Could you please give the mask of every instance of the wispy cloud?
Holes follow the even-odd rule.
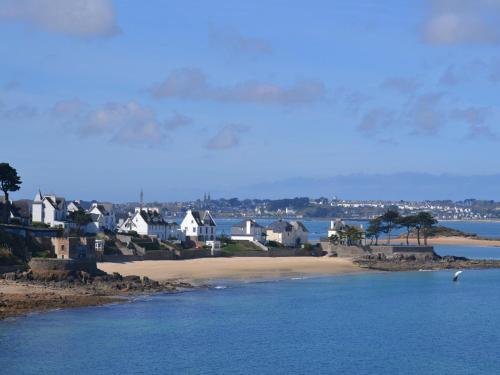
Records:
[[[417,89],[419,85],[415,78],[396,77],[388,78],[381,83],[381,88],[394,91],[404,94],[413,94]]]
[[[110,102],[93,109],[89,109],[89,105],[77,99],[71,99],[56,103],[51,110],[51,115],[59,119],[65,123],[68,129],[72,129],[81,137],[98,137],[106,139],[113,143],[135,145],[143,145],[152,147],[161,145],[176,129],[192,124],[194,120],[190,117],[173,110],[171,117],[160,119],[154,110],[133,101],[121,103],[117,102]]]
[[[410,104],[408,115],[412,129],[415,133],[423,135],[435,135],[445,124],[446,116],[440,106],[444,94],[439,93],[422,94],[416,98]]]
[[[222,129],[221,129],[210,139],[206,145],[207,148],[211,150],[225,150],[233,148],[237,146],[240,142],[240,136],[250,129],[246,126],[238,124],[225,125]]]
[[[486,123],[488,117],[491,112],[491,108],[483,107],[469,107],[465,108],[457,109],[452,110],[451,115],[452,118],[463,122],[468,126],[468,138],[476,138],[485,137],[494,140],[498,138],[496,134],[493,131]]]
[[[109,37],[118,33],[119,29],[116,23],[116,17],[112,2],[111,0],[3,0],[0,4],[0,21],[7,22],[20,22],[50,32],[82,37],[96,38],[97,37]]]
[[[274,105],[282,105],[305,104],[314,102],[324,97],[326,91],[323,82],[316,80],[302,80],[290,86],[283,86],[269,82],[247,81],[225,86],[218,86],[210,84],[207,77],[204,72],[199,69],[193,68],[183,68],[175,70],[162,82],[154,87],[150,90],[152,95],[157,98],[176,98],[198,100],[206,100],[232,102],[243,102]]]
[[[424,25],[423,30],[424,40],[429,43],[437,45],[456,44],[495,44],[500,42],[500,1],[496,0],[428,0],[430,10]]]
[[[395,118],[395,114],[393,111],[383,108],[376,108],[368,111],[364,114],[359,123],[357,127],[358,131],[366,135],[372,136],[377,134],[393,125]]]
[[[273,49],[270,43],[264,39],[255,37],[245,36],[238,31],[232,28],[218,28],[212,27],[209,31],[209,37],[212,44],[222,48],[233,54],[237,55],[242,53],[250,55],[267,55],[272,53]]]

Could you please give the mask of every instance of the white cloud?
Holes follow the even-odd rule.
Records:
[[[234,124],[224,126],[213,138],[211,138],[208,142],[206,146],[208,149],[215,150],[225,150],[236,147],[239,144],[240,140],[239,138],[242,133],[248,131],[248,127],[246,126]]]
[[[469,107],[465,108],[459,109],[454,109],[451,113],[452,118],[456,119],[463,122],[468,125],[468,137],[473,138],[485,137],[491,139],[497,139],[497,135],[493,132],[491,128],[485,124],[489,114],[491,113],[491,109],[486,107]]]
[[[234,55],[242,53],[252,55],[262,55],[271,54],[273,50],[271,44],[267,41],[261,38],[245,36],[236,30],[231,28],[211,28],[209,34],[211,42],[215,45],[222,47]]]
[[[395,113],[390,110],[382,108],[375,108],[365,113],[357,127],[357,130],[367,135],[374,135],[385,129],[390,127],[393,125],[395,117]]]
[[[89,137],[103,137],[114,143],[129,144],[138,144],[150,146],[160,145],[176,130],[194,124],[194,118],[173,110],[171,116],[163,119],[159,118],[155,111],[134,101],[122,103],[116,102],[110,102],[93,109],[88,104],[77,99],[70,99],[57,102],[51,109],[50,114],[62,122],[68,128],[82,136]]]
[[[430,5],[430,11],[424,25],[423,32],[425,41],[432,44],[489,43],[500,43],[500,0],[428,0]]]
[[[297,82],[293,85],[287,87],[267,82],[247,81],[225,86],[215,86],[210,84],[204,72],[198,69],[192,68],[184,68],[175,70],[161,83],[151,89],[152,95],[158,98],[165,98],[172,97],[185,99],[244,102],[264,104],[281,105],[304,104],[314,102],[324,97],[326,91],[322,82],[315,80],[305,80]]]
[[[0,6],[0,21],[10,21],[19,22],[51,32],[83,37],[109,37],[114,35],[120,31],[116,23],[116,17],[112,2],[111,0],[3,0]]]
[[[393,78],[388,78],[382,82],[381,87],[385,89],[394,91],[399,92],[403,94],[413,94],[417,89],[419,85],[415,78],[395,77],[391,77]]]
[[[432,93],[419,96],[411,103],[409,113],[410,123],[415,133],[426,135],[433,135],[437,133],[441,127],[445,125],[446,117],[440,107],[441,100],[444,96],[439,93]]]

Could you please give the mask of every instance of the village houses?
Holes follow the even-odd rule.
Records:
[[[142,208],[138,207],[133,214],[132,214],[122,223],[118,229],[119,232],[123,233],[136,232],[137,234],[155,237],[162,241],[182,239],[182,235],[180,232],[178,223],[172,222],[170,223],[165,221],[158,208]]]
[[[43,223],[49,225],[50,227],[65,226],[67,214],[67,206],[66,201],[63,197],[59,197],[54,195],[42,195],[41,191],[38,191],[34,199],[32,206],[32,222],[37,223]]]
[[[199,241],[214,241],[216,238],[216,224],[213,218],[208,210],[203,212],[197,211],[187,210],[186,215],[181,224],[181,228],[186,237],[188,237],[192,240]]]
[[[302,222],[296,221],[290,222],[283,220],[279,220],[272,223],[267,227],[266,236],[268,241],[273,241],[281,244],[288,247],[292,247],[299,246],[308,242],[308,231]]]
[[[231,240],[243,240],[255,242],[265,243],[266,239],[266,231],[265,227],[261,226],[251,219],[246,219],[232,226],[231,231]]]

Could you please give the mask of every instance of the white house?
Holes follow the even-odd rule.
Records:
[[[197,211],[187,210],[186,215],[181,224],[181,228],[186,237],[189,237],[194,240],[203,241],[211,241],[215,240],[216,236],[216,224],[213,218],[208,210],[203,212]]]
[[[163,241],[171,239],[179,239],[183,236],[179,229],[179,225],[175,222],[169,223],[162,217],[158,208],[136,208],[134,214],[131,214],[129,218],[123,222],[119,228],[119,232],[126,233],[133,231],[141,235],[145,235],[155,237]]]
[[[339,219],[335,219],[337,220],[333,220],[330,222],[330,226],[328,230],[328,238],[338,235],[340,231],[344,231],[347,229],[347,225],[345,224],[343,220]]]
[[[53,195],[49,195],[43,196],[39,190],[34,199],[32,206],[32,222],[45,223],[52,227],[61,226],[65,226],[67,211],[67,206],[64,198]]]
[[[109,203],[93,203],[90,208],[88,212],[92,217],[92,222],[87,226],[94,226],[96,232],[103,231],[103,230],[114,231],[116,227],[116,219],[114,211],[113,204]]]
[[[358,225],[360,226],[346,224],[343,220],[339,219],[330,221],[330,227],[328,230],[328,238],[334,237],[338,237],[339,243],[347,245],[349,241],[349,243],[353,245],[356,244],[361,245],[364,237],[364,230],[363,225]],[[360,238],[355,240],[351,239],[348,241],[347,237],[341,233],[347,232],[351,228],[356,228],[361,234]]]
[[[266,239],[266,229],[262,226],[258,224],[252,219],[246,219],[232,226],[231,231],[231,240],[240,240],[255,241],[264,243]]]
[[[285,246],[292,247],[299,246],[308,242],[308,231],[302,222],[297,221],[289,222],[283,220],[279,220],[272,223],[267,227],[266,236],[268,241],[274,241],[281,244]]]

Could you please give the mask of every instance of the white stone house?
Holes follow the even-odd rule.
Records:
[[[343,220],[339,219],[335,219],[337,220],[333,220],[330,222],[330,226],[328,230],[328,238],[338,235],[340,231],[344,231],[347,229],[347,225],[345,224]]]
[[[364,230],[363,225],[358,225],[360,226],[346,224],[343,220],[339,219],[330,221],[330,226],[328,230],[328,238],[337,237],[340,244],[347,245],[349,241],[351,245],[361,245],[363,241],[364,235]],[[356,240],[351,239],[348,241],[347,237],[340,232],[346,232],[353,227],[357,229],[361,234],[360,238]]]
[[[281,244],[288,247],[294,247],[299,246],[308,242],[308,231],[302,222],[296,221],[290,222],[282,220],[279,220],[272,223],[267,227],[266,234],[267,241],[273,241]]]
[[[231,240],[241,240],[254,241],[264,243],[266,240],[266,229],[262,226],[258,224],[252,219],[246,219],[232,226],[231,231]]]
[[[119,228],[119,232],[124,233],[135,232],[141,235],[145,235],[158,238],[158,239],[163,241],[176,239],[180,239],[183,237],[178,224],[174,222],[170,223],[164,220],[158,208],[136,208],[134,214],[131,214],[129,218],[123,222]]]
[[[45,223],[52,227],[63,226],[63,227],[67,224],[66,220],[67,214],[67,206],[66,201],[63,197],[59,197],[54,195],[49,195],[43,196],[39,190],[34,199],[32,206],[32,222]]]
[[[92,217],[92,222],[86,227],[92,226],[95,228],[95,232],[99,232],[105,230],[110,231],[114,231],[116,228],[116,219],[114,211],[113,204],[109,203],[93,203],[90,208],[88,212]]]
[[[203,212],[197,211],[188,210],[181,224],[181,229],[185,236],[193,240],[202,241],[211,241],[215,240],[216,236],[216,224],[213,218],[208,210]]]

